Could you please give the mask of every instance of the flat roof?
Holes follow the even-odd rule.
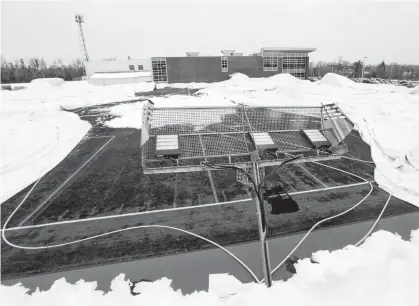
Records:
[[[292,47],[263,47],[265,48],[261,48],[261,52],[268,51],[285,51],[302,52],[307,52],[307,53],[311,52],[316,51],[316,48],[310,48]]]
[[[138,71],[134,72],[100,72],[94,73],[91,77],[90,75],[90,79],[121,79],[125,78],[142,77],[151,77],[152,75],[151,71]]]

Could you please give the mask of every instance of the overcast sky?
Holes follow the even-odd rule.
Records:
[[[84,14],[84,27],[90,58],[97,60],[109,57],[126,58],[157,56],[179,56],[188,51],[198,51],[211,55],[220,55],[221,49],[232,49],[247,54],[259,51],[261,47],[314,47],[318,49],[310,55],[312,60],[337,60],[340,55],[346,60],[354,61],[367,56],[370,63],[376,63],[380,61],[419,64],[419,2],[334,2],[301,2],[225,1],[221,2],[209,1],[180,1],[100,2],[85,1],[81,2],[2,2],[1,34],[1,53],[8,60],[43,56],[48,62],[60,58],[67,61],[80,57],[80,51],[77,26],[74,20],[74,13]]]

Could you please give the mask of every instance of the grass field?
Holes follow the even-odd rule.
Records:
[[[248,189],[236,181],[236,173],[231,170],[212,171],[213,188],[207,172],[144,175],[141,165],[140,131],[132,129],[110,129],[97,122],[108,119],[106,110],[102,108],[75,111],[95,125],[88,134],[58,166],[44,176],[10,223],[6,235],[11,242],[27,246],[42,246],[68,242],[131,226],[160,224],[190,230],[223,245],[245,242],[258,239],[256,208]],[[159,256],[211,247],[210,244],[183,233],[159,229],[140,229],[120,233],[64,247],[42,250],[19,250],[2,243],[2,278],[11,278],[20,276],[155,256]],[[265,203],[266,207],[270,237],[280,236],[307,230],[317,221],[347,209],[363,198],[371,188],[360,179],[314,163],[289,164],[279,169],[271,167],[265,171],[271,181],[279,183],[288,192],[299,207],[299,211],[291,214],[272,215],[270,205]],[[374,190],[364,203],[350,213],[322,226],[331,226],[378,217],[388,195],[376,186]],[[346,159],[321,162],[356,174],[368,180],[373,181],[374,165]],[[354,131],[346,140],[351,155],[366,160],[371,160],[369,148]],[[393,197],[384,216],[418,211],[416,207]],[[29,190],[30,186],[1,205],[3,222]]]

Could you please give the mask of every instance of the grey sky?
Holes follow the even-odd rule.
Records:
[[[290,46],[317,47],[317,51],[311,54],[312,60],[337,60],[340,55],[346,60],[354,61],[368,55],[368,62],[375,63],[380,61],[419,64],[419,2],[291,2],[235,1],[231,2],[199,1],[183,2],[179,1],[121,2],[2,2],[1,52],[4,57],[9,60],[42,56],[48,61],[60,58],[66,61],[80,57],[77,27],[73,17],[75,13],[83,13],[85,21],[84,28],[91,59],[102,59],[106,57],[125,57],[172,56],[183,55],[187,51],[200,51],[210,55],[219,55],[221,49],[234,49],[238,52],[250,53],[259,51],[261,47],[286,47]]]

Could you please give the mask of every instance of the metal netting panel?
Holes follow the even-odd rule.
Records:
[[[198,135],[191,135],[189,136],[180,136],[179,139],[179,145],[181,152],[180,158],[188,158],[205,156],[202,148],[200,140]]]
[[[301,132],[297,131],[289,131],[285,132],[270,132],[269,134],[274,142],[278,145],[278,152],[301,151],[305,151],[314,150],[313,146],[312,146],[302,134]]]
[[[193,135],[179,135],[179,147],[181,152],[179,158],[182,159],[187,159],[224,156],[241,156],[248,155],[256,149],[252,141],[248,132],[244,133],[211,134]],[[315,149],[302,134],[300,131],[281,131],[279,132],[269,132],[270,137],[278,147],[276,152],[315,151]],[[146,143],[144,150],[144,157],[148,160],[155,160],[159,159],[156,154],[156,137],[152,136]]]
[[[293,130],[308,129],[321,129],[321,107],[272,107],[268,108],[262,107],[236,106],[236,107],[202,108],[158,108],[154,109],[150,133],[151,135],[172,134],[184,134],[221,133],[232,132],[255,131]]]
[[[325,160],[338,158],[337,154],[320,154],[303,134],[302,130],[311,129],[323,130],[324,118],[321,107],[254,107],[238,105],[233,107],[155,108],[153,112],[150,131],[150,138],[145,144],[142,151],[144,170],[148,173],[167,173],[197,171],[202,171],[206,170],[204,162],[215,164],[231,164],[245,166],[258,159],[261,168],[280,164],[284,160],[289,157],[287,153],[297,152],[302,157],[298,162],[304,160]],[[180,155],[156,156],[156,135],[178,135],[179,146],[178,151]],[[265,144],[259,143],[258,148],[255,147],[254,133],[267,133],[276,146],[265,148]],[[246,184],[246,179],[239,176],[238,180]]]
[[[248,154],[250,151],[254,150],[254,147],[248,136],[242,133],[235,134],[211,134],[201,135],[203,144],[205,148],[205,152],[207,156],[236,155]]]
[[[321,113],[320,108],[245,108],[245,122],[250,126],[248,130],[259,131],[297,130],[311,128],[321,129]]]

